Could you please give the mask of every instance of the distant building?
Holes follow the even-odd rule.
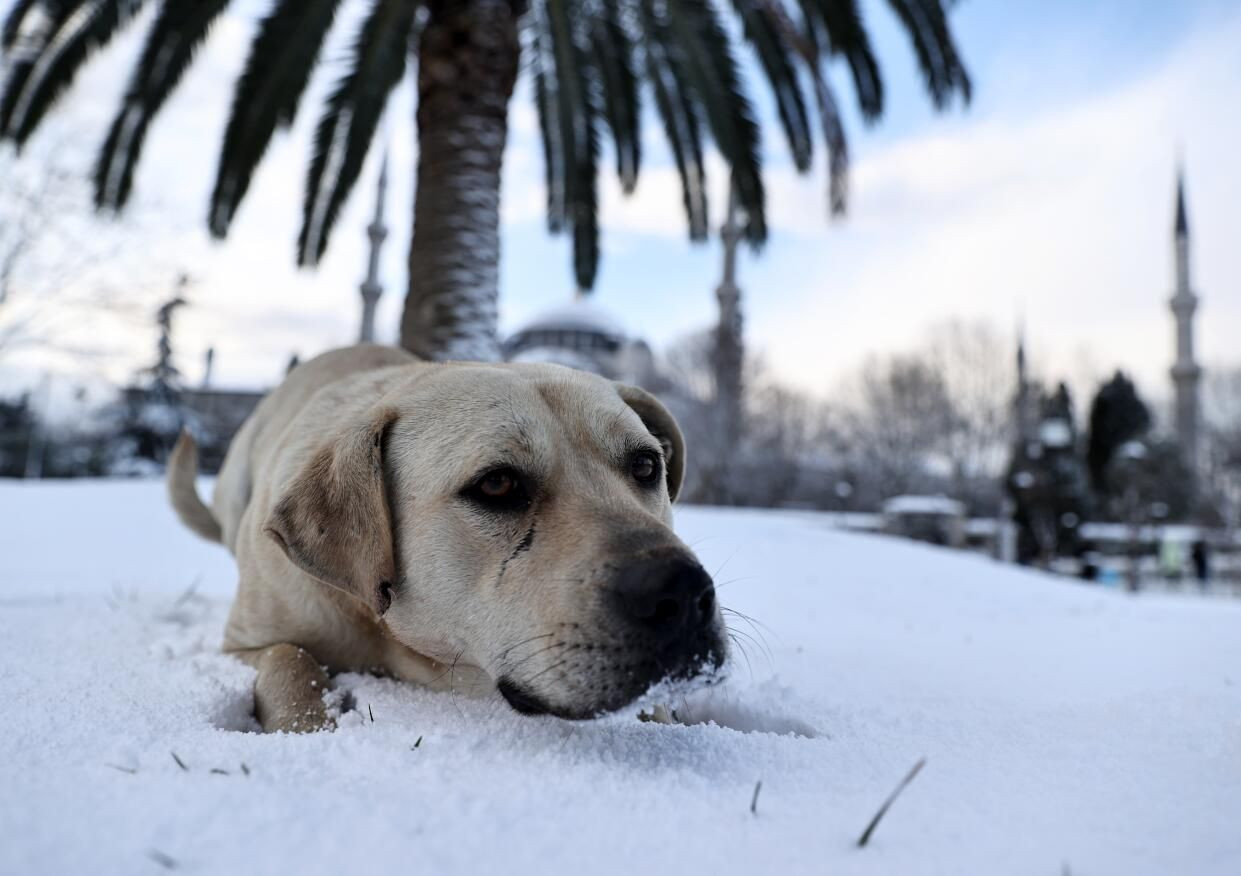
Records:
[[[503,344],[504,359],[513,362],[543,362],[564,365],[653,390],[661,389],[663,382],[656,367],[651,349],[645,341],[630,335],[616,317],[580,293],[571,302],[541,313],[510,336]]]
[[[965,544],[967,515],[965,504],[942,496],[914,495],[904,495],[888,499],[882,504],[881,517],[884,531],[891,534],[939,545],[959,548]]]
[[[199,446],[201,470],[212,474],[220,467],[232,437],[266,394],[266,390],[220,389],[210,385],[211,368],[214,363],[214,352],[209,350],[202,384],[196,388],[181,387],[173,389],[171,397],[150,385],[132,385],[122,389],[122,403],[132,419],[136,418],[150,426],[153,433],[165,435],[164,441],[172,440],[183,425],[191,430]],[[168,448],[139,449],[141,455],[160,460]]]

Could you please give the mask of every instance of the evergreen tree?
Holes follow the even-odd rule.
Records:
[[[179,369],[174,364],[172,338],[172,315],[187,302],[178,295],[157,309],[156,320],[159,331],[156,361],[139,374],[144,384],[127,389],[120,406],[117,433],[118,458],[115,465],[118,473],[144,474],[157,472],[165,461],[182,429],[187,426],[187,417],[181,401],[181,378]],[[178,279],[178,290],[183,289],[188,279],[183,276]]]
[[[1046,566],[1054,557],[1075,555],[1082,549],[1079,528],[1089,511],[1089,490],[1070,393],[1063,382],[1054,393],[1041,399],[1038,429],[1034,440],[1019,443],[1015,449],[1007,480],[1008,490],[1015,503],[1014,519],[1018,526],[1018,560],[1023,563],[1038,562]]]
[[[1117,371],[1110,381],[1103,385],[1096,394],[1091,406],[1087,455],[1087,461],[1092,485],[1097,495],[1105,498],[1112,494],[1113,488],[1109,480],[1109,466],[1121,446],[1145,435],[1151,426],[1151,416],[1145,403],[1141,400],[1133,383],[1123,372]]]
[[[0,399],[0,477],[13,478],[20,478],[25,476],[30,443],[36,428],[35,416],[30,404],[29,394],[24,394],[14,399]]]

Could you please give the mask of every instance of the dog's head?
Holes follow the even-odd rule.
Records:
[[[664,678],[686,678],[719,666],[724,659],[723,626],[711,578],[671,529],[671,504],[682,485],[685,445],[674,419],[660,402],[642,390],[558,366],[441,365],[424,367],[311,455],[274,509],[267,530],[302,570],[355,596],[381,615],[397,640],[443,662],[460,660],[487,671],[506,700],[519,712],[585,719],[622,707]]]

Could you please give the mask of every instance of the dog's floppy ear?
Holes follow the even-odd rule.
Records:
[[[665,459],[667,487],[671,501],[675,501],[683,483],[686,451],[683,436],[674,418],[664,405],[651,394],[637,387],[618,383],[617,388],[622,400],[637,413],[649,432],[661,445]]]
[[[386,494],[382,455],[384,432],[397,416],[395,409],[383,408],[349,427],[315,451],[291,481],[263,527],[266,534],[276,542],[292,562],[307,573],[360,599],[381,616],[391,604],[391,589],[396,575],[391,515]]]

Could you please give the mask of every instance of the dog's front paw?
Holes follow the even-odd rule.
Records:
[[[336,723],[323,696],[331,686],[326,672],[308,652],[293,645],[282,644],[269,647],[262,652],[257,662],[258,675],[255,686],[255,711],[257,719],[265,732],[307,733],[335,729]]]
[[[336,730],[336,721],[321,702],[316,706],[309,706],[299,711],[280,711],[266,716],[260,720],[264,732],[306,733]]]

